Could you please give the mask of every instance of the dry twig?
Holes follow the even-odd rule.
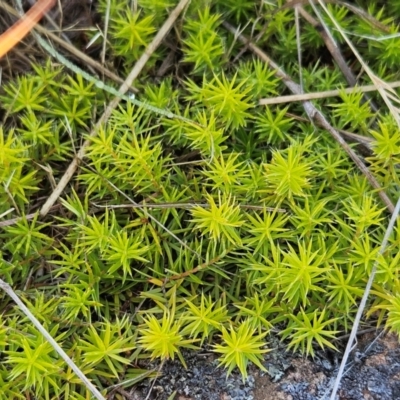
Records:
[[[309,100],[326,98],[340,96],[341,92],[342,93],[350,94],[358,91],[362,92],[366,92],[377,91],[378,87],[374,85],[363,85],[365,86],[360,86],[348,88],[318,92],[304,93],[296,94],[292,95],[280,96],[269,98],[264,98],[259,100],[259,105],[270,105]],[[391,88],[396,88],[400,87],[400,81],[386,83]]]

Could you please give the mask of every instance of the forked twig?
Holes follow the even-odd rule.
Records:
[[[303,106],[309,118],[328,131],[347,153],[368,180],[373,188],[377,190],[379,196],[389,211],[392,213],[394,212],[394,206],[390,199],[384,191],[376,179],[362,161],[353,150],[345,141],[337,130],[330,124],[322,113],[309,101],[304,101]],[[276,75],[282,79],[284,84],[295,94],[300,94],[301,90],[300,86],[292,80],[292,78],[282,70],[280,66],[276,63],[265,53],[258,47],[251,42],[244,36],[238,32],[236,28],[225,21],[223,24],[227,30],[231,32],[235,36],[261,59],[268,64],[271,68],[275,70]]]

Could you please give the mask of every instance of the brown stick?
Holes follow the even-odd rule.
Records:
[[[375,85],[366,85],[360,86],[347,88],[336,90],[332,90],[319,92],[315,92],[299,94],[292,95],[280,96],[269,98],[264,98],[259,100],[259,105],[269,105],[286,103],[293,102],[316,99],[320,99],[338,96],[342,93],[351,94],[358,91],[361,92],[369,92],[379,90]],[[396,81],[386,84],[392,88],[396,88],[400,87],[400,81]]]
[[[309,101],[303,102],[303,106],[309,118],[315,121],[319,125],[326,129],[341,146],[369,181],[372,187],[377,190],[379,196],[390,212],[393,213],[395,208],[389,197],[386,194],[380,184],[353,150],[345,141],[337,130],[331,125],[329,123],[323,114]],[[281,69],[279,65],[274,62],[271,58],[253,43],[249,42],[247,38],[238,32],[239,31],[225,21],[223,24],[227,30],[231,32],[236,37],[262,60],[268,64],[271,68],[275,70],[276,75],[283,80],[284,84],[295,94],[301,94],[301,89],[299,85],[293,81],[289,75]]]

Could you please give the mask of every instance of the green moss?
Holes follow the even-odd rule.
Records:
[[[0,132],[0,213],[5,218],[22,217],[17,223],[1,228],[0,272],[88,377],[103,391],[117,381],[145,379],[146,374],[135,365],[139,360],[179,358],[184,363],[181,350],[211,343],[229,374],[236,366],[245,377],[249,361],[260,367],[270,332],[278,330],[290,349],[313,356],[318,348],[335,348],[334,339],[350,329],[368,277],[375,260],[379,266],[367,315],[378,315],[379,321],[399,334],[399,224],[382,257],[378,253],[388,218],[384,205],[345,153],[327,132],[309,122],[300,103],[259,107],[259,98],[287,94],[283,83],[265,64],[240,45],[223,27],[224,19],[241,27],[249,38],[261,33],[258,44],[297,79],[299,72],[293,10],[260,1],[209,1],[206,8],[193,1],[134,84],[140,89],[139,100],[185,118],[169,118],[124,100],[93,138],[88,135],[109,100],[109,95],[80,75],[70,75],[51,61],[34,67],[31,73],[2,84],[0,98],[4,117]],[[19,398],[22,391],[29,397],[84,399],[86,389],[5,295],[1,294],[0,352],[4,361],[0,368],[0,399]],[[400,140],[399,129],[377,94],[370,95],[381,111],[376,113],[359,93],[343,94],[339,97],[315,101],[317,105],[336,127],[370,138],[372,150],[365,157],[371,171],[393,200],[398,197]],[[118,71],[121,76],[130,70],[172,9],[174,1],[138,1],[138,8],[132,11],[129,2],[112,1],[106,60],[110,67],[123,60],[124,67]],[[366,62],[383,79],[398,80],[399,38],[376,41],[364,35],[381,36],[388,33],[341,4],[328,7],[351,36]],[[317,32],[307,25],[301,32],[304,86],[307,91],[331,90],[345,86],[341,73],[327,54]],[[84,140],[90,138],[85,159],[47,219],[23,217],[38,209],[60,179]],[[394,4],[382,9],[361,0],[357,3],[394,33],[399,29],[393,15]],[[359,64],[335,31],[344,54],[356,74],[360,72]],[[171,68],[157,77],[162,62],[172,50]],[[101,0],[98,11],[104,19],[107,1]]]

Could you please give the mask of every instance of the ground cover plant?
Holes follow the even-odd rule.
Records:
[[[67,3],[48,14],[62,30],[61,38],[84,50],[97,64],[82,61],[82,52],[69,53],[50,35],[56,55],[39,46],[50,26],[2,59],[0,150],[0,278],[13,288],[27,307],[105,397],[117,382],[127,388],[162,371],[146,370],[147,360],[179,359],[185,365],[183,350],[210,346],[229,375],[237,367],[245,379],[249,362],[262,369],[270,335],[280,336],[290,350],[313,356],[318,349],[340,350],[336,338],[350,332],[370,273],[377,267],[363,322],[367,326],[382,325],[400,335],[399,223],[382,255],[379,250],[398,196],[400,149],[397,97],[383,82],[397,82],[400,57],[398,16],[400,1],[381,2],[360,0],[350,4],[336,0],[323,3],[235,0],[189,1],[155,50],[149,46],[179,2],[168,0],[99,0],[82,9],[78,21],[68,20]],[[89,399],[87,388],[6,294],[1,292],[0,359],[0,398]],[[339,90],[339,94],[313,100],[315,113],[298,101],[264,104],[277,96],[289,95],[290,81],[300,82],[303,93]],[[147,48],[149,56],[127,93],[111,108],[120,83],[140,62]],[[348,86],[373,84],[382,79],[380,92],[346,91]],[[349,142],[335,140],[317,112]],[[66,183],[47,209],[43,207],[62,182]],[[350,38],[360,57],[355,54],[343,34]],[[62,177],[69,167],[73,174]],[[337,42],[336,52],[328,50]],[[5,30],[10,21],[3,19]]]

